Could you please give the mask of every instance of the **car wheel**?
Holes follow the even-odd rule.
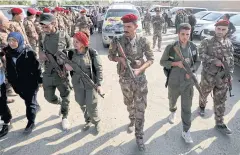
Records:
[[[106,48],[110,47],[109,46],[108,44],[103,43],[103,47]]]

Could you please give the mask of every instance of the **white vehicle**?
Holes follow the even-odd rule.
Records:
[[[186,10],[191,9],[193,12],[193,14],[197,13],[201,11],[209,11],[205,8],[201,8],[193,7],[175,7],[170,10],[172,14],[172,19],[171,17],[172,25],[173,27],[175,24],[175,20],[177,11],[182,10]]]
[[[212,38],[210,37],[214,36],[215,32],[215,22],[214,24],[208,25],[204,30],[201,37],[201,40],[205,38]],[[237,32],[238,31],[239,33],[240,29],[240,14],[236,14],[238,15],[235,15],[230,18],[230,23],[231,21],[234,26],[235,26]]]
[[[142,24],[140,14],[136,7],[134,5],[126,3],[121,3],[117,4],[114,4],[110,6],[105,15],[102,30],[102,40],[103,46],[107,48],[111,41],[114,36],[118,36],[123,34],[124,33],[123,24],[121,20],[122,16],[123,16],[130,13],[132,13],[139,17],[138,18],[137,24],[138,24],[137,32],[138,34],[142,34]]]
[[[199,12],[194,14],[194,15],[196,19],[200,19],[207,15],[211,13],[213,11],[201,11]]]
[[[225,14],[229,14],[231,16],[238,14],[238,12],[228,12],[218,11],[214,11],[209,14],[203,17],[202,19],[198,20],[197,21],[197,22],[194,29],[193,35],[199,37],[201,37],[203,31],[207,26],[215,24],[216,22],[222,19],[223,19],[224,15]]]
[[[152,16],[156,15],[155,8],[160,8],[160,11],[163,13],[164,10],[169,11],[167,10],[172,8],[172,6],[168,6],[158,5],[153,5],[149,8],[149,12],[151,15]]]

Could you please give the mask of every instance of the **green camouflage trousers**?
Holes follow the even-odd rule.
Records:
[[[147,21],[149,22],[144,22],[144,26],[146,33],[146,34],[150,35],[151,34],[150,27],[151,29],[150,25],[151,21]]]
[[[64,84],[60,77],[55,73],[51,74],[43,73],[43,82],[44,96],[47,101],[53,104],[60,104],[61,106],[61,112],[63,116],[63,118],[66,118],[68,116],[69,108],[69,101],[70,103],[69,97],[70,93],[70,89],[68,85]],[[56,89],[56,88],[59,90],[61,98],[60,98],[55,95]]]
[[[162,38],[162,30],[154,30],[153,35],[153,49],[155,47],[157,39],[158,39],[158,48],[160,49],[161,48]]]
[[[201,86],[204,97],[207,98],[209,94],[213,91],[214,111],[215,115],[215,120],[217,125],[220,125],[224,123],[224,119],[223,118],[225,110],[225,102],[227,99],[227,95],[228,87],[227,83],[224,82],[224,80],[216,80],[216,78],[212,75],[208,74],[203,71],[202,73],[200,85]],[[206,107],[206,103],[200,98],[199,99],[199,106],[204,108]]]
[[[145,75],[141,75],[140,77],[137,77],[138,84],[136,85],[132,80],[128,78],[120,77],[119,81],[122,91],[124,98],[124,103],[127,107],[128,113],[129,111],[129,116],[130,120],[135,122],[135,136],[137,137],[141,137],[143,136],[143,132],[145,117],[144,119],[145,110],[147,106],[147,92],[148,94],[147,81]]]

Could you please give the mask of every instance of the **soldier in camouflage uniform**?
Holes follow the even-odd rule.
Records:
[[[181,115],[183,126],[182,136],[186,143],[193,143],[190,133],[191,121],[191,112],[193,93],[194,90],[193,87],[194,84],[189,74],[185,71],[181,60],[177,53],[175,52],[174,47],[179,48],[180,54],[185,60],[191,68],[194,74],[200,66],[199,54],[198,56],[197,48],[195,44],[189,40],[191,30],[191,26],[187,23],[182,23],[179,27],[178,34],[179,40],[167,46],[159,63],[167,69],[171,69],[169,76],[168,87],[169,109],[171,113],[168,118],[169,119],[169,123],[173,124],[175,121],[177,108],[176,103],[179,96],[181,96]]]
[[[179,10],[177,13],[175,20],[175,24],[176,32],[177,33],[179,25],[182,23],[184,23],[184,19],[183,10]]]
[[[229,22],[225,20],[221,20],[215,24],[215,36],[210,39],[206,39],[202,41],[200,45],[199,50],[200,57],[202,61],[203,69],[201,75],[201,81],[200,85],[202,89],[203,94],[205,98],[213,91],[214,111],[216,124],[215,128],[221,132],[225,134],[231,134],[231,131],[226,125],[223,118],[225,110],[225,103],[227,99],[228,84],[233,78],[225,76],[224,71],[224,67],[223,63],[227,63],[231,73],[233,74],[234,64],[234,59],[233,54],[234,50],[231,42],[226,36],[228,29]],[[200,98],[199,102],[200,110],[199,112],[201,116],[204,116],[205,112],[206,103]]]
[[[125,31],[124,35],[119,38],[114,38],[110,45],[109,49],[109,53],[108,57],[110,61],[118,62],[117,66],[117,70],[120,78],[119,81],[122,91],[124,98],[124,103],[127,107],[129,113],[130,123],[128,127],[128,131],[129,133],[133,132],[134,126],[135,124],[135,131],[136,141],[140,151],[146,150],[143,139],[143,134],[144,136],[143,130],[145,118],[144,116],[147,105],[147,95],[148,91],[147,84],[147,80],[145,74],[145,70],[150,66],[151,66],[154,60],[154,56],[152,51],[150,47],[150,43],[148,41],[145,37],[139,36],[136,33],[137,26],[136,22],[138,17],[133,14],[128,14],[124,16],[123,15],[122,19],[124,26],[124,31]],[[119,42],[123,49],[127,59],[131,61],[131,66],[133,69],[133,73],[136,77],[135,79],[131,78],[129,70],[126,67],[126,61],[119,52],[120,50],[117,42]],[[147,61],[143,60],[145,55]]]
[[[93,24],[90,18],[86,16],[86,10],[81,10],[81,16],[77,19],[75,27],[75,32],[82,31],[82,30],[86,32],[86,31],[90,29],[91,26],[93,26]]]
[[[151,27],[150,25],[151,21],[151,13],[150,15],[148,8],[147,11],[144,17],[143,23],[144,21],[144,27],[147,35],[151,35],[151,29],[150,31]]]
[[[13,17],[11,22],[10,23],[10,28],[9,28],[11,32],[18,32],[22,34],[24,38],[25,44],[30,46],[30,44],[28,38],[26,34],[25,29],[22,23],[23,18],[22,9],[20,8],[13,8],[11,9],[12,17]]]
[[[155,11],[156,11],[156,15],[152,18],[153,30],[153,50],[155,47],[155,45],[158,38],[158,51],[161,52],[162,35],[162,31],[164,23],[165,23],[165,19],[161,16],[160,12],[160,8],[156,8]]]
[[[36,19],[34,23],[36,30],[37,34],[40,35],[41,35],[42,31],[42,30],[39,20],[40,22],[40,15],[43,13],[39,11],[39,12],[36,13]]]
[[[69,84],[67,80],[63,82],[62,77],[61,79],[59,75],[55,69],[52,63],[49,62],[47,58],[45,53],[51,54],[56,59],[54,55],[58,50],[62,51],[66,49],[67,48],[71,48],[71,39],[65,31],[61,31],[56,28],[55,25],[55,16],[49,13],[43,13],[40,17],[40,23],[44,32],[40,39],[39,46],[39,57],[40,61],[44,61],[45,62],[45,66],[43,76],[43,82],[44,96],[47,101],[53,104],[60,104],[61,106],[61,114],[63,115],[62,120],[62,126],[63,130],[68,130],[70,126],[70,124],[67,118],[69,109],[69,104],[70,100],[69,99],[70,91]],[[59,90],[61,98],[56,96],[55,94],[56,88]],[[62,69],[64,69],[62,65],[58,66]]]
[[[25,29],[28,39],[33,50],[36,52],[36,50],[38,39],[38,34],[36,30],[34,22],[35,20],[35,16],[37,12],[35,9],[31,8],[29,8],[27,12],[27,17],[23,24],[24,24]]]
[[[7,40],[8,34],[9,36],[10,31],[8,30],[10,26],[10,24],[7,18],[1,17],[0,18],[0,50],[1,52],[2,48],[6,47],[8,45]],[[5,81],[7,92],[7,96],[16,96],[16,95],[13,90],[11,86],[8,82],[6,78],[6,83]],[[7,98],[7,103],[13,103],[14,101],[14,99]],[[5,68],[6,63],[5,65],[5,57],[2,58],[2,60]]]
[[[56,6],[55,10],[54,14],[55,13],[58,25],[57,25],[59,30],[65,30],[65,23],[63,18],[61,14],[62,8],[58,7],[57,8]]]

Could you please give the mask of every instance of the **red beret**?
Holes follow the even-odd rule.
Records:
[[[45,13],[50,13],[52,11],[48,8],[44,8],[43,11]]]
[[[37,11],[36,15],[41,15],[43,13],[41,11]]]
[[[88,46],[89,42],[89,40],[87,36],[84,32],[77,32],[76,34],[75,32],[74,38],[75,38],[81,42],[84,46]]]
[[[11,11],[12,13],[17,14],[21,14],[22,13],[22,9],[20,8],[12,8]]]
[[[135,22],[139,19],[138,18],[136,15],[132,14],[128,14],[124,16],[120,19],[124,22],[123,23]]]
[[[68,14],[71,12],[69,10],[65,10],[65,13]]]
[[[225,20],[220,20],[214,25],[217,26],[228,26],[229,25],[229,21]]]
[[[29,8],[28,11],[30,13],[33,15],[36,15],[37,11],[35,9],[31,8]]]
[[[59,7],[55,7],[56,12],[57,11],[61,11],[61,8]]]
[[[79,12],[81,13],[86,13],[86,10],[84,9]]]

